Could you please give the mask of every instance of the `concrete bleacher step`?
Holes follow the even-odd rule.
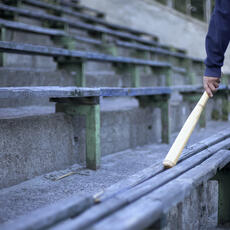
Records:
[[[100,156],[147,144],[161,142],[168,142],[171,134],[170,127],[171,119],[177,116],[177,122],[173,121],[172,130],[178,130],[181,126],[191,110],[191,101],[186,102],[180,99],[176,108],[172,111],[169,96],[171,92],[171,88],[166,87],[150,88],[87,88],[65,87],[23,87],[15,88],[1,88],[0,99],[10,99],[17,102],[18,99],[24,100],[35,99],[39,101],[42,98],[56,102],[56,113],[54,113],[54,105],[50,104],[51,108],[42,108],[39,114],[32,114],[35,111],[39,112],[40,108],[30,107],[25,107],[14,109],[10,108],[2,109],[1,128],[2,147],[5,151],[1,158],[2,158],[0,170],[2,175],[1,186],[4,187],[9,186],[49,171],[62,169],[64,167],[78,162],[86,164],[89,168],[97,169],[100,165]],[[215,114],[219,113],[219,119],[228,120],[227,117],[224,99],[220,93],[219,107]],[[186,91],[192,93],[192,103],[197,102],[196,97],[200,97],[200,93],[199,88],[184,87],[181,89],[186,95]],[[205,127],[205,121],[210,120],[213,109],[213,103],[208,103],[211,105],[207,110],[207,117],[204,113],[200,127]],[[24,162],[28,161],[34,163],[31,169],[29,164],[19,164],[19,159]],[[43,159],[47,159],[43,165],[39,164]],[[149,104],[148,97],[155,102]],[[197,92],[197,96],[193,97],[195,92]],[[13,168],[17,170],[10,170]]]
[[[34,68],[24,67],[0,67],[0,79],[1,77],[0,86],[3,87],[9,87],[32,86],[52,86],[56,85],[63,86],[72,86],[76,84],[74,77],[68,71],[62,70],[42,68]],[[102,86],[100,87],[106,86],[111,87],[115,85],[119,87],[122,82],[121,77],[117,76],[116,71],[107,70],[101,66],[101,70],[91,70],[94,66],[85,71],[86,79],[86,85],[89,87],[97,87]]]
[[[6,141],[2,142],[5,151],[1,157],[1,176],[2,174],[1,186],[6,186],[14,184],[18,181],[21,181],[51,170],[59,169],[78,162],[85,163],[85,134],[86,130],[84,117],[80,116],[71,117],[62,113],[55,113],[55,108],[47,102],[48,107],[40,106],[9,108],[1,108],[0,116],[1,130],[1,139]],[[129,148],[154,142],[160,142],[161,138],[160,127],[160,109],[143,109],[139,108],[138,101],[134,99],[124,98],[113,99],[114,98],[104,99],[101,103],[101,155],[109,154]],[[18,157],[22,162],[26,162],[29,164],[18,164]],[[33,161],[33,166],[30,173],[30,167],[27,166]],[[40,165],[40,162],[45,159],[45,164]],[[33,101],[39,103],[40,99]],[[12,171],[12,167],[18,170]],[[15,105],[19,102],[16,100]],[[9,160],[8,164],[4,163]]]
[[[115,69],[120,77],[124,78],[123,87],[153,86],[164,86],[176,82],[183,85],[188,83],[193,79],[186,75],[186,69],[184,68],[172,66],[169,62],[163,62],[127,57],[108,55],[101,53],[78,51],[72,51],[64,49],[46,46],[40,46],[22,43],[8,42],[0,41],[0,49],[5,52],[12,52],[13,54],[4,53],[2,57],[3,66],[9,66],[13,63],[17,62],[17,65],[25,65],[24,61],[29,65],[33,64],[30,59],[30,55],[35,55],[36,58],[45,58],[44,64],[53,66],[47,61],[51,61],[54,57],[58,64],[54,62],[51,64],[58,65],[60,69],[64,69],[68,70],[70,74],[74,76],[78,85],[81,86],[85,86],[86,82],[84,71],[107,70],[111,71]],[[49,56],[47,57],[39,57],[42,56]]]
[[[94,171],[88,170],[81,166],[76,164],[66,168],[65,170],[54,171],[26,181],[10,187],[1,189],[0,192],[0,203],[2,208],[0,210],[0,224],[6,222],[14,224],[13,220],[23,215],[27,215],[34,210],[41,208],[54,203],[59,200],[68,198],[73,199],[80,199],[97,193],[113,184],[117,183],[120,187],[125,185],[120,181],[136,173],[141,170],[146,171],[143,169],[161,162],[169,149],[171,145],[161,144],[153,144],[131,149],[106,156],[102,158],[102,165],[101,169]],[[218,134],[219,131],[226,130],[226,122],[210,122],[206,129],[196,131],[192,136],[188,146],[209,137],[213,134]],[[193,203],[194,199],[199,191],[205,189],[206,192],[211,194],[213,196],[199,197],[203,203],[209,203],[209,213],[213,213],[216,208],[216,201],[214,197],[217,191],[216,188],[216,183],[206,183],[203,188],[198,188],[198,191],[186,200]],[[196,206],[188,207],[185,202],[184,207],[186,211],[190,208],[196,212]],[[110,190],[107,189],[107,193],[104,194],[100,193],[100,198],[108,196]],[[174,212],[173,209],[169,215],[173,218]],[[130,184],[135,177],[135,176],[130,178]],[[187,152],[191,151],[191,147],[188,147]],[[215,224],[216,213],[214,213],[214,222]],[[114,189],[117,185],[111,187],[114,191]],[[77,206],[77,210],[82,207]],[[141,180],[145,180],[143,176]]]

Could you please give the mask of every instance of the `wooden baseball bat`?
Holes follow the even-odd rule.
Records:
[[[197,104],[189,116],[186,121],[169,151],[163,162],[164,167],[166,168],[170,168],[176,165],[177,162],[181,154],[191,135],[196,125],[205,106],[209,98],[209,97],[206,91],[205,91]]]

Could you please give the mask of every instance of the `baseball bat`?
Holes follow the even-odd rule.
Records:
[[[163,164],[165,168],[170,168],[176,165],[177,162],[181,154],[191,135],[196,125],[205,106],[209,98],[209,97],[206,91],[205,91],[195,107],[187,119],[181,130],[178,135],[170,149],[168,153],[163,162]]]

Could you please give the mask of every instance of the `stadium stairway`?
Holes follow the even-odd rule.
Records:
[[[154,163],[162,160],[174,138],[201,94],[201,79],[203,68],[203,60],[187,56],[186,51],[160,43],[156,35],[147,33],[107,22],[103,13],[84,7],[74,1],[47,1],[29,0],[13,1],[3,0],[0,4],[0,102],[0,146],[2,150],[0,156],[0,207],[0,223],[10,221],[19,216],[74,194],[81,196],[94,193]],[[210,100],[190,143],[193,143],[225,128],[228,120],[228,77],[214,98]],[[216,190],[216,183],[205,183],[207,191]],[[215,198],[210,203],[213,216],[215,209]]]

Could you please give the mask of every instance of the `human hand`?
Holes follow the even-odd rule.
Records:
[[[214,94],[219,86],[220,82],[220,78],[214,77],[210,77],[204,76],[203,79],[203,85],[205,90],[209,96],[209,97],[213,97],[213,92]]]

